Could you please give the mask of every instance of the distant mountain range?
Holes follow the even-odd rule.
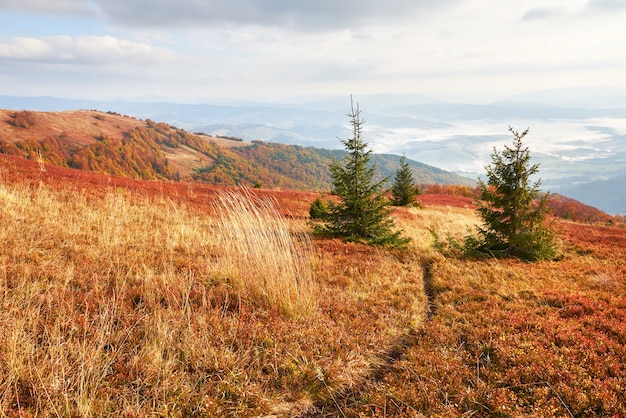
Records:
[[[626,213],[626,185],[623,174],[626,164],[626,92],[602,89],[535,92],[497,103],[465,104],[436,102],[424,97],[408,95],[382,95],[355,97],[366,121],[364,136],[376,153],[397,155],[404,154],[411,159],[473,180],[482,175],[494,147],[500,148],[511,141],[508,126],[521,130],[531,127],[526,141],[535,162],[539,162],[543,189],[564,194],[611,213]],[[342,147],[337,137],[344,138],[350,135],[346,114],[349,109],[350,98],[303,99],[289,103],[250,103],[234,102],[215,104],[191,104],[120,101],[98,101],[0,96],[0,108],[46,110],[87,109],[110,110],[144,119],[160,121],[195,132],[241,138],[245,141],[259,141],[335,150]]]
[[[595,207],[602,208],[609,208],[606,212],[626,214],[626,195],[625,191],[626,185],[626,172],[604,180],[595,180],[589,183],[581,184],[563,189],[562,193],[584,202],[595,202]]]

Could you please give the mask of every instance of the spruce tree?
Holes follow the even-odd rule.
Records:
[[[530,164],[530,156],[528,148],[523,146],[522,139],[528,134],[528,128],[520,134],[509,127],[509,131],[514,135],[513,147],[506,146],[503,152],[498,152],[495,148],[491,156],[492,164],[486,167],[487,175],[487,182],[479,180],[480,197],[476,200],[478,213],[483,223],[478,229],[478,238],[471,236],[466,237],[466,250],[499,257],[515,257],[529,261],[554,258],[555,252],[555,242],[553,234],[544,224],[549,210],[547,206],[548,194],[539,197],[540,180],[531,185],[530,178],[538,173],[538,164]]]
[[[408,163],[405,155],[403,155],[400,160],[400,168],[395,172],[394,181],[391,190],[393,198],[393,205],[398,206],[405,206],[416,205],[417,201],[416,195],[417,196],[419,192],[416,185],[413,174]]]
[[[348,139],[340,139],[345,147],[346,153],[340,161],[333,157],[329,165],[332,178],[333,192],[339,199],[338,203],[329,202],[329,212],[325,222],[324,231],[334,236],[344,237],[349,240],[393,246],[402,246],[410,240],[400,237],[401,231],[395,231],[395,223],[390,214],[389,202],[384,198],[383,184],[389,180],[374,181],[376,164],[369,164],[372,152],[362,135],[364,121],[361,117],[360,109],[351,102],[351,112],[347,115],[350,119],[352,130],[352,137]]]

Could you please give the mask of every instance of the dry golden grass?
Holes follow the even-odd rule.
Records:
[[[55,414],[88,416],[104,409],[109,402],[111,388],[105,383],[122,355],[154,373],[150,378],[170,380],[169,372],[177,360],[167,358],[167,353],[174,349],[171,330],[167,328],[166,306],[174,307],[177,314],[187,317],[191,314],[190,294],[197,283],[195,274],[206,269],[207,225],[198,217],[179,217],[176,208],[163,210],[169,202],[139,205],[129,203],[123,192],[108,194],[103,200],[89,201],[80,195],[54,193],[43,187],[33,189],[1,187],[0,194],[2,209],[2,252],[0,256],[2,271],[2,332],[7,338],[2,344],[3,362],[0,399],[3,410],[11,408],[51,412]],[[146,343],[127,351],[136,331],[143,334]],[[177,265],[177,254],[184,254],[185,266]],[[142,403],[135,397],[134,403],[138,406]]]
[[[207,215],[207,208],[194,208],[166,198],[144,197],[122,188],[110,189],[105,193],[86,193],[65,188],[16,183],[0,184],[0,335],[0,411],[5,415],[95,416],[99,415],[232,416],[256,416],[264,414],[294,415],[327,401],[364,381],[403,335],[421,324],[425,310],[420,263],[411,253],[394,253],[333,240],[310,243],[302,234],[308,227],[305,219],[283,220],[276,212],[273,201],[226,192],[214,203],[217,215]]]
[[[626,330],[622,320],[626,307],[625,230],[560,222],[561,260],[528,264],[513,260],[476,260],[459,257],[447,239],[460,241],[479,220],[471,209],[442,206],[396,210],[397,225],[413,240],[407,250],[390,250],[337,240],[306,238],[310,228],[304,215],[314,195],[216,189],[161,183],[117,182],[86,176],[74,184],[69,170],[62,177],[55,168],[41,173],[33,163],[34,176],[27,181],[12,175],[19,168],[3,171],[0,186],[0,380],[0,416],[301,416],[429,416],[498,414],[520,415],[621,415],[626,407],[621,396],[626,370],[619,358],[626,355]],[[435,313],[426,320],[428,299],[423,288],[426,268]]]
[[[5,140],[14,141],[21,141],[36,138],[40,139],[60,135],[64,135],[79,143],[84,144],[96,142],[94,138],[100,135],[111,137],[121,138],[123,133],[133,128],[145,126],[145,122],[132,118],[115,115],[105,114],[95,111],[78,110],[58,112],[36,112],[22,111],[18,112],[0,109],[0,134]]]
[[[214,251],[223,253],[215,267],[217,275],[226,275],[237,289],[241,289],[255,299],[272,307],[277,307],[284,315],[297,317],[307,314],[315,305],[313,293],[313,274],[311,266],[310,243],[307,235],[300,233],[291,233],[285,219],[277,212],[275,200],[268,197],[258,198],[247,189],[243,188],[235,191],[222,191],[213,207],[219,218],[217,225]]]
[[[406,213],[400,214],[399,225],[405,232],[407,236],[411,237],[414,244],[420,251],[432,251],[434,244],[444,243],[449,240],[454,240],[459,242],[479,224],[480,219],[475,212],[470,210],[461,208],[438,206],[434,207],[430,206],[422,209],[414,208],[403,209]]]

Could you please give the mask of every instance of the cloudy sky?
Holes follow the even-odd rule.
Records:
[[[376,93],[416,93],[442,99],[483,102],[531,90],[583,86],[626,87],[626,0],[179,0],[0,0],[0,94],[26,96],[48,95],[61,97],[97,99],[155,96],[183,100],[279,100],[312,95],[358,95]]]

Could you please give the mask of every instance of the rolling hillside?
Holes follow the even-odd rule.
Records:
[[[193,134],[170,125],[149,120],[144,121],[112,112],[86,111],[48,112],[15,111],[0,111],[0,152],[39,161],[43,166],[50,164],[145,180],[200,181],[217,185],[243,185],[302,190],[327,190],[331,187],[327,161],[332,154],[339,158],[342,152],[256,141],[252,143]],[[469,185],[474,181],[410,160],[417,183],[445,183]],[[399,166],[397,155],[376,155],[373,160],[378,164],[380,176],[391,176]]]
[[[626,229],[622,226],[590,225],[557,219],[553,225],[559,237],[559,258],[532,264],[515,260],[475,259],[462,256],[451,243],[462,238],[479,220],[462,188],[435,188],[421,196],[422,208],[397,208],[393,214],[411,243],[407,250],[390,250],[312,236],[307,208],[319,193],[281,190],[245,190],[191,182],[145,181],[50,165],[43,172],[38,162],[0,154],[0,362],[0,414],[10,416],[206,416],[273,417],[568,416],[623,416],[626,412],[624,393],[626,345]]]

